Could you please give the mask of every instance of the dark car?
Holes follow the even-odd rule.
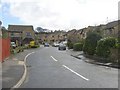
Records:
[[[62,44],[60,44],[58,48],[58,50],[66,50],[66,45]]]
[[[49,45],[50,44],[46,43],[45,42],[44,47],[49,47]]]

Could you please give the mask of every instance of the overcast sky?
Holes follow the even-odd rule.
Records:
[[[35,27],[40,26],[40,27],[49,29],[53,30],[57,30],[61,29],[65,30],[74,29],[72,28],[80,29],[86,27],[90,25],[95,25],[104,24],[108,22],[113,21],[118,19],[118,1],[120,0],[2,0],[0,6],[0,10],[2,10],[2,13],[0,13],[2,16],[0,19],[2,19],[3,25],[7,27],[9,23],[10,24],[23,24],[32,25]],[[108,20],[107,18],[108,16]]]

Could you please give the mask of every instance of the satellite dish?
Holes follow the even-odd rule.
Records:
[[[0,25],[2,25],[2,22],[0,20]]]

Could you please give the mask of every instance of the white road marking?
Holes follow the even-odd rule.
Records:
[[[72,72],[78,76],[82,78],[87,81],[89,81],[89,79],[88,79],[74,71],[65,65],[61,65]]]
[[[52,59],[57,62],[59,60],[56,60],[52,55],[51,57]]]
[[[9,90],[14,90],[14,88],[19,88],[23,83],[24,82],[27,75],[27,70],[26,63],[27,57],[36,52],[31,52],[33,53],[29,53],[29,54],[25,56],[24,61],[24,63],[22,63],[24,66],[24,72],[22,78],[18,81],[16,85],[15,85]]]
[[[18,61],[19,66],[20,65],[24,65],[24,61]]]
[[[33,53],[28,53],[30,54],[26,55],[24,60],[26,64],[26,60],[28,56],[36,52],[31,52]]]

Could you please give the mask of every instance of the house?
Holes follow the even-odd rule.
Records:
[[[104,37],[110,37],[108,36],[114,37],[118,37],[118,28],[120,25],[120,21],[115,21],[111,22],[107,24],[106,23],[106,27],[104,31]]]
[[[52,32],[45,32],[39,33],[39,39],[41,43],[43,42],[47,42],[51,44],[53,44],[55,42],[59,42],[66,41],[67,40],[67,36],[66,32],[62,31],[56,31]]]
[[[35,40],[35,32],[32,25],[9,25],[8,28],[9,34],[12,42],[15,42],[19,44],[17,45],[21,45],[28,44],[31,42],[29,41]]]

